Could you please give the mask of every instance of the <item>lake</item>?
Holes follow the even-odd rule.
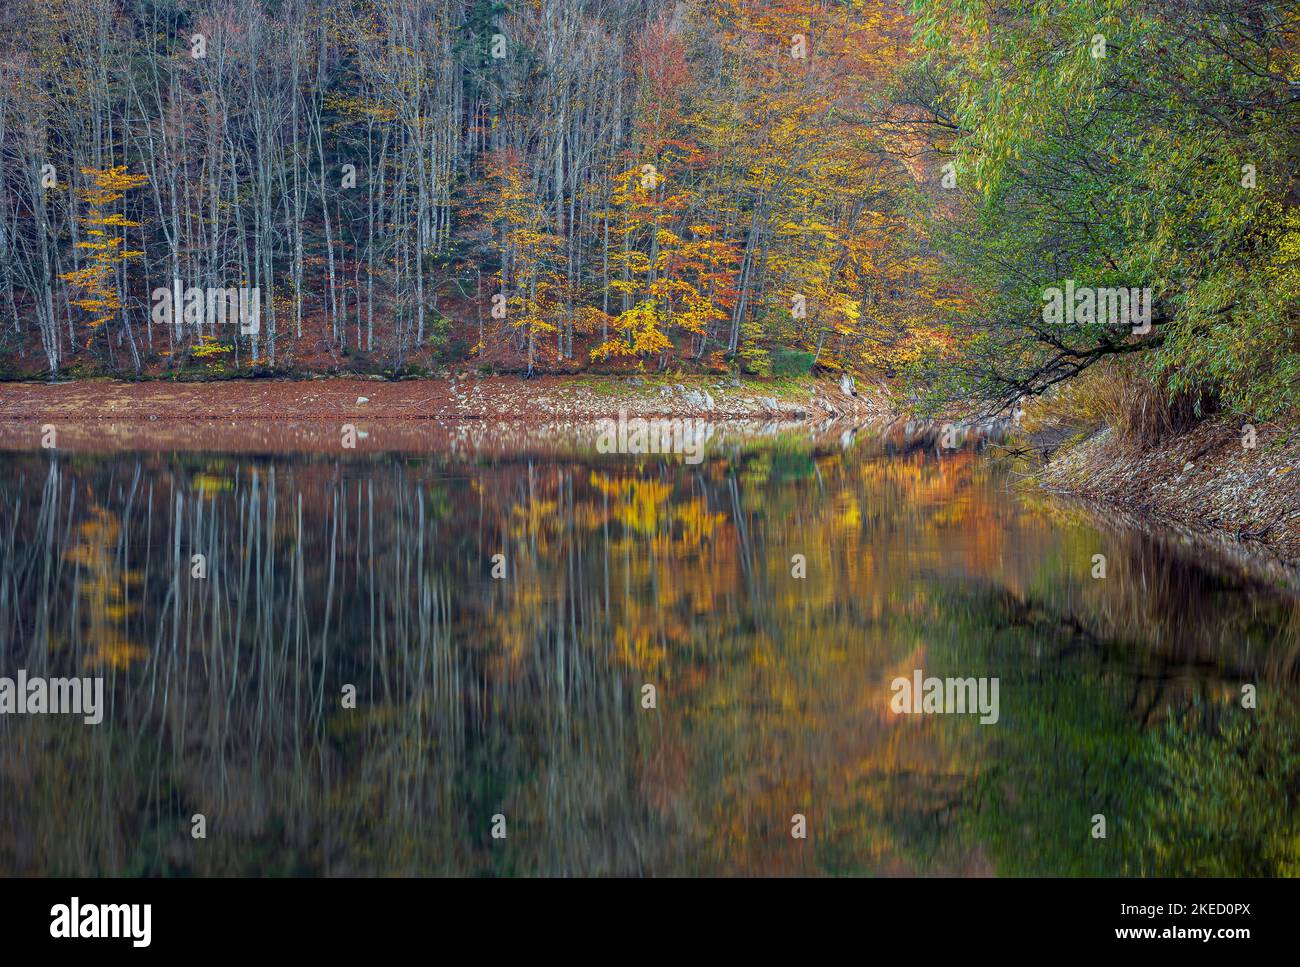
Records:
[[[1300,856],[1285,776],[1296,774],[1300,605],[1278,582],[1181,535],[1055,501],[1023,485],[1024,466],[989,444],[941,452],[923,437],[864,428],[857,432],[782,432],[714,446],[697,465],[676,456],[621,456],[562,446],[493,453],[357,452],[261,456],[174,452],[12,452],[0,455],[0,676],[103,679],[102,721],[32,710],[0,715],[0,874],[506,875],[1296,875]],[[948,709],[899,714],[897,680],[996,680],[997,718]]]

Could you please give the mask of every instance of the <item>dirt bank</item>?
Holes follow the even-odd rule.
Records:
[[[1136,453],[1119,446],[1107,430],[1055,451],[1039,474],[1039,483],[1049,491],[1113,505],[1146,517],[1170,522],[1221,541],[1240,544],[1293,568],[1300,567],[1300,435],[1293,427],[1257,426],[1254,447],[1243,446],[1243,420],[1218,419],[1202,423],[1190,432],[1169,437],[1151,449]]]
[[[815,426],[834,419],[865,421],[886,416],[893,407],[883,387],[861,386],[850,396],[835,381],[823,380],[734,381],[696,377],[546,377],[530,380],[465,374],[454,378],[391,381],[365,378],[259,379],[187,383],[92,380],[56,384],[0,383],[0,449],[29,449],[41,446],[43,427],[54,427],[58,449],[87,450],[138,449],[224,450],[234,452],[337,451],[342,423],[356,426],[365,449],[425,449],[457,441],[488,437],[507,447],[627,412],[629,417],[692,417],[735,428],[745,425]]]

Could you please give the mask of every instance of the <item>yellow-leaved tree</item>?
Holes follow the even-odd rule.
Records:
[[[500,290],[494,298],[494,310],[500,299],[509,326],[526,346],[529,376],[533,373],[539,336],[557,331],[555,322],[562,310],[565,279],[557,267],[565,241],[553,232],[527,178],[522,161],[512,152],[501,152],[487,163],[489,175],[497,186],[497,194],[491,217],[499,233],[500,247],[500,266],[496,278]]]
[[[90,179],[90,186],[79,191],[80,198],[87,204],[87,214],[78,221],[86,227],[89,238],[78,242],[76,247],[90,251],[89,260],[79,269],[59,276],[79,291],[79,297],[69,301],[87,312],[93,317],[86,322],[92,332],[85,345],[90,345],[97,329],[122,310],[121,294],[117,282],[117,270],[121,263],[143,255],[142,251],[126,249],[123,229],[138,227],[140,223],[127,219],[121,212],[109,212],[110,205],[124,197],[126,192],[147,182],[147,176],[129,174],[124,165],[106,169],[84,168],[80,171]]]

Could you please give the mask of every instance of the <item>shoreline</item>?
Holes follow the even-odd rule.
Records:
[[[1221,548],[1294,571],[1300,570],[1300,438],[1288,438],[1280,426],[1258,426],[1255,447],[1242,446],[1241,422],[1220,418],[1208,420],[1184,432],[1170,435],[1152,447],[1135,452],[1120,448],[1107,428],[1050,453],[1034,475],[1035,484],[1046,493],[1078,501],[1099,511],[1116,510],[1149,523],[1203,537]]]
[[[895,410],[885,387],[860,387],[851,396],[836,381],[814,378],[740,381],[701,376],[536,377],[461,375],[451,377],[392,380],[377,378],[242,379],[205,382],[129,382],[100,379],[51,383],[0,383],[0,450],[17,451],[42,449],[43,430],[54,428],[57,448],[75,451],[164,450],[243,452],[340,452],[341,429],[346,423],[359,431],[356,451],[468,449],[498,451],[533,445],[594,427],[597,421],[626,415],[649,419],[698,419],[739,437],[802,429],[816,431],[830,422],[874,422],[889,418]]]
[[[464,372],[446,377],[393,379],[374,377],[245,378],[210,381],[123,381],[101,378],[60,382],[0,382],[0,452],[41,450],[44,429],[54,427],[57,449],[72,452],[217,452],[237,454],[439,452],[470,456],[558,450],[595,441],[597,421],[616,418],[693,419],[709,423],[714,444],[800,433],[832,444],[848,428],[895,424],[904,418],[885,384],[858,383],[852,396],[832,379],[741,380],[715,376],[488,376]],[[1102,515],[1112,509],[1148,523],[1204,537],[1221,548],[1294,571],[1300,568],[1300,440],[1286,440],[1281,427],[1260,427],[1255,448],[1241,447],[1238,427],[1214,418],[1139,453],[1119,449],[1106,429],[1058,447],[1068,434],[1062,427],[1027,437],[1043,458],[1032,479],[1041,492],[1074,501]],[[345,448],[340,439],[344,424],[356,430],[356,447]]]

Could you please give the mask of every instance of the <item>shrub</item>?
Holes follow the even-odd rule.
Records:
[[[1095,365],[1076,378],[1027,403],[1022,427],[1031,432],[1049,425],[1067,425],[1093,430],[1109,425],[1117,442],[1126,449],[1138,451],[1152,447],[1167,435],[1188,429],[1217,408],[1216,396],[1204,387],[1173,389],[1163,380],[1152,380],[1131,361]]]
[[[771,353],[771,371],[773,376],[780,377],[795,377],[808,375],[811,371],[814,359],[814,353],[793,349],[777,349]]]

